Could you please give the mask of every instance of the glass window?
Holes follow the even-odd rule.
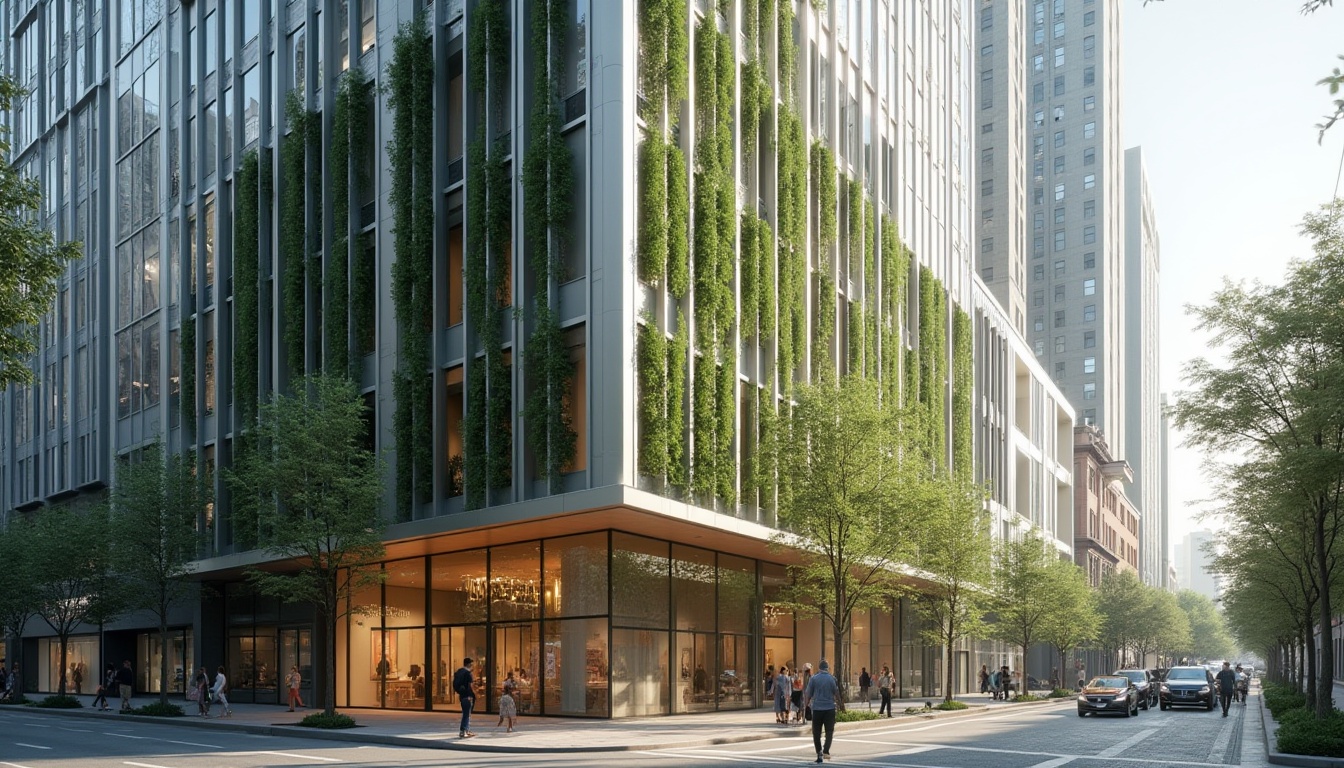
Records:
[[[1084,348],[1094,348],[1096,345],[1096,336],[1095,331],[1084,331],[1084,342],[1083,344]]]
[[[982,238],[981,247],[981,253],[991,253],[993,250],[993,237]]]
[[[991,196],[993,193],[993,187],[994,183],[993,179],[985,179],[981,181],[982,191],[982,196]]]
[[[1044,290],[1036,290],[1033,294],[1033,307],[1044,307]]]
[[[751,631],[751,618],[755,613],[756,580],[755,571],[755,561],[720,553],[718,560],[718,582],[719,631],[745,634]]]
[[[707,631],[715,631],[715,589],[716,575],[715,554],[710,551],[678,544],[673,544],[672,582],[676,629]]]
[[[1043,54],[1036,54],[1033,58],[1033,71],[1038,72],[1043,72],[1044,68],[1043,64],[1044,60]]]
[[[1084,213],[1084,219],[1095,217],[1095,200],[1086,200],[1083,207]]]
[[[374,47],[376,43],[376,0],[360,0],[361,18],[361,52],[366,53]]]
[[[608,623],[606,618],[574,619],[545,622],[543,677],[544,712],[548,715],[571,715],[606,716],[608,712]]]
[[[1096,357],[1085,357],[1083,364],[1083,372],[1086,374],[1094,374],[1096,367]]]
[[[1095,96],[1084,96],[1083,103],[1083,108],[1085,112],[1095,110]]]
[[[544,541],[543,585],[546,617],[604,615],[608,614],[608,579],[607,534],[599,532]]]
[[[1095,20],[1095,11],[1089,11],[1084,14],[1084,19],[1083,23],[1084,27],[1094,26]]]
[[[431,590],[430,594],[432,623],[437,624],[454,624],[482,622],[486,620],[486,595],[487,591],[486,550],[481,549],[434,556],[431,560]]]
[[[1065,30],[1064,20],[1058,18],[1053,25],[1053,31],[1052,38],[1057,39],[1063,37]]]
[[[1054,286],[1054,301],[1058,303],[1064,301],[1065,297],[1064,292],[1064,286],[1062,284]]]
[[[244,147],[258,140],[261,116],[259,85],[260,67],[253,67],[243,78],[243,99]]]
[[[668,685],[669,634],[665,631],[613,628],[612,633],[612,663],[611,674],[613,717],[627,717],[670,713]]]
[[[1090,166],[1095,164],[1095,148],[1089,147],[1084,150],[1083,155],[1083,162],[1084,166]]]
[[[216,70],[217,54],[217,13],[213,9],[205,16],[203,53],[204,61],[204,70],[208,75]]]
[[[1084,189],[1094,189],[1096,181],[1095,178],[1095,174],[1087,174],[1084,178]]]
[[[1054,276],[1058,278],[1065,276],[1065,261],[1061,259],[1054,261]]]
[[[1083,391],[1083,400],[1092,400],[1096,399],[1096,386],[1095,382],[1089,382],[1084,384]]]
[[[1083,45],[1083,54],[1085,59],[1090,59],[1095,55],[1096,39],[1094,35],[1091,35],[1084,38]]]
[[[1045,215],[1043,211],[1035,211],[1033,215],[1033,225],[1034,231],[1043,231],[1045,222]]]
[[[1083,295],[1087,296],[1094,295],[1096,290],[1096,278],[1088,278],[1083,281]]]
[[[1065,342],[1065,336],[1056,336],[1054,340],[1054,349],[1056,353],[1062,353],[1066,351]]]
[[[490,616],[492,621],[508,621],[538,619],[540,611],[539,598],[540,542],[526,542],[521,544],[491,548],[489,590]]]
[[[1055,96],[1062,96],[1065,91],[1065,82],[1066,84],[1065,76],[1061,74],[1055,77],[1054,82],[1053,92]],[[1060,114],[1062,115],[1062,110]]]
[[[256,37],[258,33],[260,11],[261,3],[257,2],[247,2],[245,1],[241,3],[242,11],[242,23],[243,27],[242,42],[244,47],[250,43],[252,39]]]
[[[1057,310],[1054,315],[1054,327],[1059,328],[1063,327],[1065,324],[1066,315],[1064,310]]]
[[[1058,68],[1064,65],[1064,46],[1055,47],[1054,54],[1054,67]]]
[[[1065,230],[1056,230],[1054,234],[1054,250],[1057,252],[1064,250],[1065,246]]]
[[[1096,225],[1089,225],[1084,227],[1083,240],[1084,244],[1094,244],[1096,241]]]
[[[1044,101],[1044,83],[1038,82],[1033,85],[1033,103],[1039,103]]]
[[[663,629],[669,626],[670,567],[669,546],[667,542],[616,532],[613,536],[612,577],[612,599],[613,623],[620,625]]]
[[[1037,339],[1033,344],[1035,355],[1039,357],[1044,354],[1044,344],[1043,340]],[[1039,328],[1036,330],[1040,330]]]
[[[1089,304],[1084,306],[1083,311],[1083,318],[1084,322],[1094,322],[1096,318],[1096,304]]]
[[[1084,79],[1083,86],[1092,86],[1095,82],[1095,67],[1089,66],[1084,69]]]
[[[1054,196],[1055,201],[1063,201],[1065,194],[1065,186],[1062,182],[1055,185]]]
[[[1084,255],[1084,269],[1091,269],[1095,267],[1095,252],[1089,252]]]

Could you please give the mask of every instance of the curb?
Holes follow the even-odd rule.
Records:
[[[282,736],[319,740],[465,752],[529,754],[568,754],[683,749],[744,743],[780,738],[810,735],[810,726],[797,726],[731,736],[709,737],[671,742],[630,744],[626,745],[549,747],[481,744],[455,740],[440,740],[362,732],[367,728],[339,729],[319,729],[285,725],[268,725],[222,722],[215,718],[205,721],[187,715],[179,718],[164,718],[149,716],[125,716],[118,714],[119,722],[135,722],[191,728],[200,731],[220,731],[270,736]],[[967,710],[939,711],[836,724],[836,731],[850,731],[892,726],[911,721],[959,718],[1010,708],[1014,709],[1070,701],[1066,698],[1026,702],[1011,702],[993,707],[971,704]],[[0,707],[0,714],[11,711],[63,717],[107,720],[109,716],[95,711],[47,709],[20,706],[16,707]],[[1331,761],[1328,768],[1344,768],[1344,761]],[[1314,763],[1306,764],[1309,768],[1326,768],[1326,763]]]
[[[1277,722],[1264,704],[1263,696],[1258,696],[1260,707],[1260,713],[1263,729],[1264,745],[1267,761],[1272,764],[1279,765],[1294,766],[1298,768],[1344,768],[1344,759],[1338,758],[1280,753],[1276,748],[1273,735],[1277,730]]]

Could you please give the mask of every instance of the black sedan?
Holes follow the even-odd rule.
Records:
[[[1160,709],[1166,710],[1174,706],[1198,706],[1212,711],[1216,702],[1216,686],[1213,676],[1206,668],[1199,666],[1172,667],[1167,673],[1166,678],[1160,688]]]
[[[1138,691],[1141,708],[1146,710],[1159,703],[1159,693],[1156,682],[1146,669],[1123,669],[1113,673],[1117,676],[1124,676],[1132,682]]]
[[[1123,676],[1106,676],[1095,678],[1083,688],[1082,692],[1077,698],[1078,716],[1083,717],[1089,714],[1112,713],[1121,714],[1126,717],[1137,716],[1139,712],[1139,697],[1138,690],[1128,678]]]

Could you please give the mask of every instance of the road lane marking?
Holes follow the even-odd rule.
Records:
[[[18,746],[26,747],[36,749],[45,750],[49,750],[53,748],[46,746],[38,745],[19,742],[13,742]]]
[[[217,749],[223,749],[222,746],[199,743],[170,740],[164,740],[168,743],[184,745]]]
[[[1106,758],[1116,757],[1125,751],[1139,744],[1158,732],[1159,728],[1150,728],[1141,731],[1122,741],[1098,753],[1095,757]]]
[[[29,768],[29,766],[24,766],[19,764],[7,762],[0,762],[0,766],[6,766],[9,768]]]
[[[1075,757],[1060,757],[1030,766],[1030,768],[1058,768],[1076,759]]]
[[[759,761],[759,758],[735,758],[715,755],[684,753],[686,754],[651,751],[640,751],[636,754],[643,754],[662,758],[666,759],[670,756],[693,758],[703,760],[710,760],[730,762],[748,762]]]
[[[90,733],[93,731],[86,729],[82,729],[65,727],[61,727],[60,729],[66,731],[75,732]]]
[[[139,762],[123,761],[123,764],[131,766],[136,766],[139,768],[170,768],[169,766],[165,766],[153,764],[141,763]]]
[[[282,752],[278,751],[252,751],[254,752],[242,753],[239,754],[262,754],[296,758],[327,762],[342,762],[342,759],[321,756]]]
[[[137,736],[131,735],[112,732],[101,732],[105,735],[131,739],[144,740],[149,740],[151,737]]]

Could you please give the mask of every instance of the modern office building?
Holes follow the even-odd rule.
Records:
[[[1168,396],[1163,392],[1160,396],[1160,440],[1161,450],[1159,467],[1161,515],[1164,522],[1160,544],[1165,565],[1164,571],[1167,575],[1165,586],[1169,591],[1177,592],[1176,568],[1171,556],[1171,541],[1169,481],[1170,439],[1170,417],[1168,411]]]
[[[1093,425],[1081,424],[1074,429],[1074,476],[1080,481],[1074,485],[1075,545],[1075,562],[1084,569],[1092,586],[1098,586],[1106,575],[1121,571],[1137,572],[1139,567],[1140,514],[1126,495],[1126,490],[1133,477],[1132,469],[1126,461],[1115,457],[1102,431]]]
[[[348,1],[130,0],[114,7],[72,0],[0,2],[6,65],[32,93],[15,111],[14,161],[47,189],[42,217],[61,238],[85,241],[85,258],[70,267],[33,364],[41,383],[0,394],[0,506],[8,517],[96,497],[115,481],[115,461],[156,440],[194,457],[217,498],[199,520],[211,542],[196,571],[217,596],[179,608],[169,648],[159,648],[151,622],[133,616],[76,634],[72,662],[97,670],[105,659],[134,658],[138,690],[180,689],[181,679],[154,678],[164,652],[177,670],[224,663],[236,700],[280,702],[279,671],[297,663],[311,682],[327,647],[311,606],[282,606],[249,590],[241,575],[267,558],[242,542],[220,474],[257,405],[310,370],[349,374],[369,404],[370,444],[388,458],[386,583],[366,594],[335,637],[338,705],[433,710],[457,708],[445,679],[465,655],[478,659],[487,710],[508,670],[526,677],[521,712],[618,717],[757,706],[765,665],[819,659],[829,652],[823,626],[773,605],[790,557],[766,546],[777,530],[772,491],[755,449],[773,414],[799,382],[850,371],[877,379],[891,396],[916,397],[943,416],[946,464],[962,467],[972,454],[972,10],[958,3],[539,0]],[[904,600],[863,618],[850,650],[853,668],[891,663],[904,696],[939,694],[943,655],[922,641],[920,619]],[[50,633],[32,623],[19,641],[29,691],[54,691],[61,675]],[[1041,459],[1039,516],[1057,515],[1058,462]],[[982,652],[959,654],[956,687],[968,689]],[[1045,442],[1062,400],[1030,413]]]
[[[1216,576],[1208,568],[1212,564],[1215,553],[1208,551],[1214,542],[1213,534],[1206,530],[1198,530],[1185,535],[1177,546],[1175,557],[1175,566],[1182,589],[1189,589],[1216,601],[1220,595]]]
[[[1167,526],[1165,503],[1162,494],[1162,401],[1160,389],[1160,242],[1152,197],[1140,146],[1125,151],[1125,252],[1124,256],[1125,344],[1123,351],[1125,356],[1124,418],[1128,443],[1124,456],[1134,469],[1134,481],[1128,491],[1142,515],[1140,579],[1151,586],[1162,586],[1166,572],[1164,537]]]
[[[1081,421],[1102,427],[1117,455],[1124,456],[1127,443],[1123,425],[1124,345],[1123,161],[1120,140],[1120,4],[1085,0],[1032,0],[1021,23],[1015,23],[1019,4],[998,0],[981,3],[979,34],[980,129],[975,138],[980,161],[978,270],[991,287],[1022,272],[1027,335],[1039,360],[1075,406]],[[1024,238],[1015,237],[1011,228],[1021,218]],[[1018,104],[1024,105],[1021,119],[1017,119]]]

